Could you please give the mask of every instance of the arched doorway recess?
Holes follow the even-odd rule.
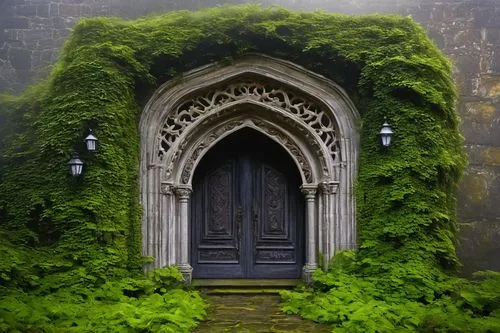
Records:
[[[141,185],[143,254],[155,258],[152,268],[177,264],[187,279],[191,280],[192,270],[190,255],[191,238],[189,233],[190,219],[189,209],[192,192],[193,175],[200,161],[220,140],[244,128],[251,128],[277,143],[287,152],[299,171],[305,209],[305,251],[304,278],[308,279],[312,271],[327,261],[338,250],[356,247],[355,204],[353,186],[357,168],[359,141],[357,127],[359,114],[345,92],[333,82],[290,62],[261,55],[250,55],[229,65],[214,64],[193,70],[159,88],[147,104],[140,121],[141,148]],[[318,263],[318,254],[322,252],[325,262]]]
[[[198,165],[193,176],[191,203],[190,228],[191,251],[190,262],[193,268],[193,278],[300,278],[304,262],[305,227],[304,218],[304,200],[300,189],[302,182],[298,169],[288,153],[276,142],[254,129],[247,127],[233,133],[217,143],[203,158]]]

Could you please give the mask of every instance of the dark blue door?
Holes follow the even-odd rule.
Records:
[[[299,278],[304,260],[304,214],[303,201],[300,191],[300,178],[294,163],[286,153],[278,144],[255,131],[249,129],[240,131],[224,139],[205,157],[195,173],[191,217],[191,263],[194,269],[193,278]]]

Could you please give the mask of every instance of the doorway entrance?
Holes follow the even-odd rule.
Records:
[[[252,129],[242,129],[225,138],[209,151],[197,167],[193,180],[193,191],[191,205],[191,264],[193,268],[193,278],[300,278],[304,262],[304,200],[300,190],[301,178],[294,162],[279,144]]]

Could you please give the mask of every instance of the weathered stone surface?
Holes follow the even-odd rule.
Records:
[[[25,29],[29,28],[29,19],[27,18],[9,18],[11,19],[6,19],[2,25],[4,29]]]
[[[20,48],[11,48],[9,52],[9,58],[10,62],[15,69],[19,70],[21,69],[26,70],[31,68],[31,57],[32,51]]]
[[[37,12],[37,6],[35,5],[19,5],[21,6],[16,6],[16,15],[19,16],[28,16],[26,17],[36,16]]]
[[[65,4],[60,4],[59,7],[59,15],[65,17],[79,17],[80,15],[80,7],[79,5]]]
[[[221,295],[205,295],[204,297],[209,306],[207,317],[194,332],[197,333],[211,333],[232,332],[244,333],[242,332],[254,333],[305,332],[326,333],[332,330],[326,325],[322,325],[309,321],[301,320],[299,317],[286,315],[280,310],[280,296],[271,294],[225,294]]]
[[[49,4],[42,4],[37,6],[36,13],[37,16],[42,17],[49,18],[50,8]]]
[[[490,74],[484,74],[480,76],[480,77],[478,93],[479,96],[484,97],[500,97],[500,75]]]
[[[482,146],[486,145],[496,147],[500,141],[500,104],[494,102],[490,100],[480,100],[482,101],[466,102],[459,106],[459,111],[463,122],[462,125],[462,130],[469,146],[473,145],[474,147],[478,145]],[[481,164],[481,160],[474,162]],[[474,150],[469,153],[473,154]]]
[[[463,267],[461,273],[466,276],[471,276],[474,272],[482,270],[495,270],[500,271],[500,219],[497,217],[496,219],[480,221],[472,221],[461,225],[461,232],[460,245],[458,249],[458,254],[462,261]]]
[[[465,113],[460,114],[469,120],[477,122],[482,122],[490,124],[494,120],[496,116],[496,107],[488,102],[469,102],[465,104]]]
[[[498,176],[500,168],[496,166],[491,166],[485,165],[483,166],[474,166],[470,167],[460,187],[459,196],[460,203],[458,210],[462,221],[475,221],[488,220],[490,221],[498,219],[498,198],[500,194],[500,177]],[[481,220],[477,219],[477,216],[481,216]]]
[[[500,147],[487,147],[483,152],[483,160],[485,165],[495,166],[499,166],[500,168]]]

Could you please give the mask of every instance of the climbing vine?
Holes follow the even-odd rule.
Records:
[[[17,289],[44,294],[70,287],[100,288],[115,280],[140,275],[143,262],[140,251],[141,236],[138,182],[139,149],[138,120],[145,104],[157,87],[185,71],[216,61],[228,62],[251,51],[289,60],[335,81],[347,91],[363,117],[359,127],[361,138],[360,166],[356,188],[359,249],[349,259],[350,265],[335,265],[334,259],[330,272],[316,274],[316,289],[299,294],[287,294],[289,310],[341,326],[354,320],[358,302],[367,301],[372,316],[384,317],[392,326],[403,323],[391,319],[384,307],[404,299],[419,305],[438,302],[458,285],[450,279],[459,265],[455,252],[456,228],[455,191],[466,162],[455,108],[456,96],[449,63],[420,27],[407,17],[389,16],[347,16],[322,12],[306,13],[250,5],[221,7],[194,12],[180,11],[129,21],[113,18],[82,19],[75,28],[49,78],[17,97],[3,96],[0,105],[0,114],[6,118],[1,136],[0,179],[0,275],[1,293],[6,295]],[[305,304],[346,304],[338,290],[345,292],[352,287],[358,288],[344,313],[329,317],[309,315]],[[393,145],[388,150],[380,147],[377,134],[384,116],[388,117],[396,132]],[[68,175],[66,164],[73,150],[85,160],[84,176],[75,180]],[[100,140],[97,154],[86,153],[81,140],[91,127]],[[421,322],[407,322],[403,326],[414,330]]]

